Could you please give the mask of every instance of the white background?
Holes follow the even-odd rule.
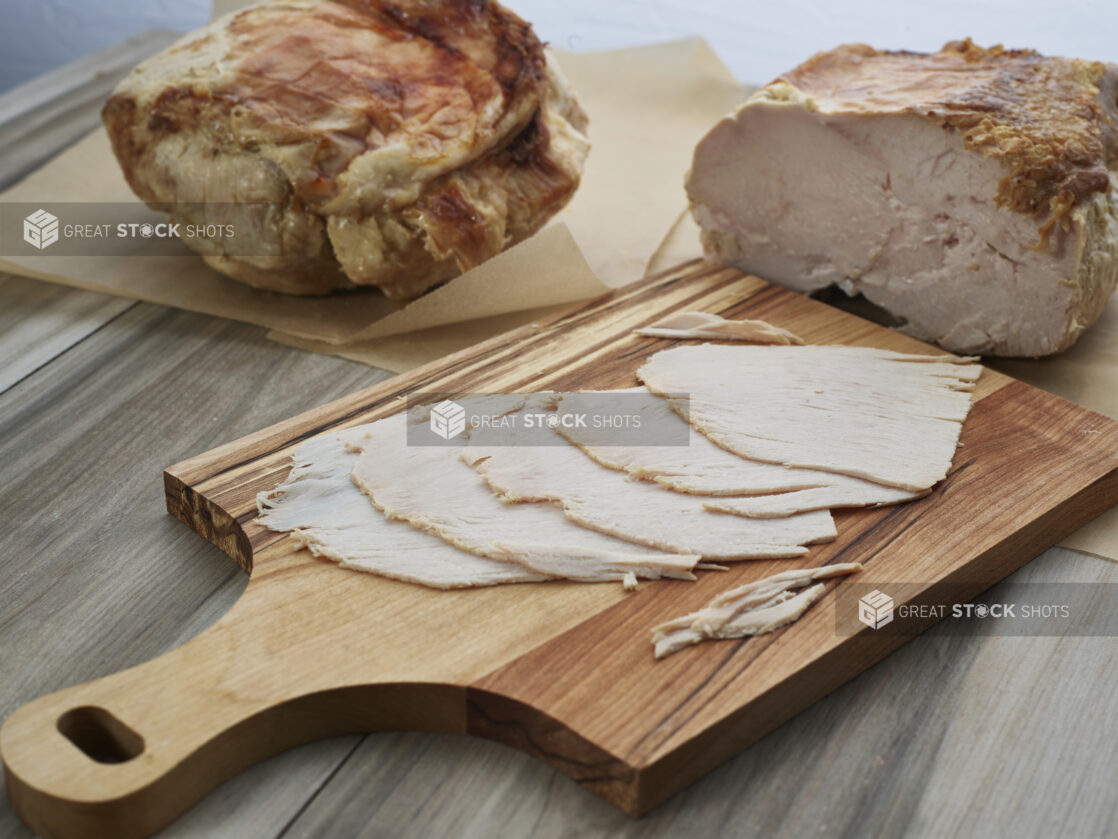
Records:
[[[706,37],[741,81],[763,83],[815,52],[852,40],[883,48],[933,50],[949,40],[971,36],[977,43],[1036,48],[1045,53],[1118,61],[1118,0],[860,0],[825,2],[761,0],[508,0],[507,4],[532,23],[542,38],[569,49],[592,50],[654,42],[696,35]],[[209,19],[210,0],[0,0],[0,90],[151,27],[190,30]]]

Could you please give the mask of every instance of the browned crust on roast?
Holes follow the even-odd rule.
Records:
[[[312,5],[292,7],[277,3],[251,7],[231,17],[220,32],[223,58],[220,72],[170,74],[156,95],[138,101],[126,82],[107,102],[102,115],[114,150],[132,190],[147,202],[167,202],[175,199],[145,180],[143,159],[166,138],[186,131],[192,143],[219,153],[253,152],[260,147],[299,149],[286,159],[301,162],[285,169],[290,180],[289,209],[331,218],[342,212],[358,219],[376,213],[398,212],[404,225],[413,225],[422,214],[429,255],[412,246],[387,256],[385,264],[401,276],[355,280],[380,285],[392,296],[413,296],[401,289],[424,289],[423,273],[447,279],[447,259],[464,271],[539,228],[571,195],[579,182],[577,173],[556,165],[541,108],[551,94],[545,50],[527,23],[498,3],[485,0],[323,0]],[[448,172],[427,182],[416,204],[399,206],[405,199],[377,207],[366,201],[355,211],[349,191],[366,176],[354,161],[364,153],[387,146],[406,148],[407,159]],[[511,190],[504,235],[494,236],[485,217],[458,191],[454,176],[493,178],[495,185]],[[241,277],[235,258],[220,270],[254,285],[268,285],[266,273]],[[196,52],[214,33],[172,48],[171,53]],[[563,114],[580,130],[584,114]],[[517,196],[527,181],[541,190]],[[452,157],[465,147],[472,149],[465,159]],[[343,180],[352,163],[359,174]]]
[[[563,204],[575,186],[569,174],[556,166],[548,152],[550,144],[546,125],[537,111],[530,123],[507,144],[471,167],[472,174],[503,190],[509,197],[507,236],[514,243],[536,232],[549,216]],[[486,259],[486,231],[483,219],[455,187],[452,175],[438,180],[418,203],[416,209],[427,218],[427,230],[438,252],[457,254],[462,267],[468,270]],[[532,195],[533,206],[528,208],[524,195]]]
[[[1118,149],[1105,147],[1098,83],[1106,69],[1103,63],[1038,55],[1035,51],[979,47],[968,39],[946,44],[938,53],[886,52],[856,43],[818,54],[779,78],[811,96],[833,100],[840,106],[854,110],[885,109],[916,114],[962,133],[966,146],[1001,162],[1008,173],[997,182],[996,204],[1026,214],[1048,213],[1040,232],[1043,246],[1057,223],[1065,223],[1072,208],[1094,194],[1108,190],[1110,183],[1108,164],[1114,164]]]
[[[431,120],[446,122],[448,129],[468,123],[474,106],[490,97],[496,84],[506,104],[540,86],[545,59],[542,45],[522,19],[495,3],[472,0],[378,2],[374,0],[332,0],[309,9],[265,14],[252,7],[235,16],[227,27],[241,55],[230,83],[218,87],[189,85],[164,89],[147,115],[146,134],[154,141],[162,134],[204,129],[220,132],[237,123],[277,144],[318,143],[311,168],[295,186],[297,197],[309,205],[321,204],[336,195],[336,179],[356,156],[411,128],[429,129]],[[357,49],[351,31],[365,28],[388,42],[384,49],[369,52]],[[121,133],[114,115],[121,97],[113,96],[105,108],[114,143]],[[119,137],[123,148],[135,143],[131,137]],[[236,145],[236,136],[219,138]]]

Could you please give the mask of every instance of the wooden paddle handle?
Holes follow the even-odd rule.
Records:
[[[445,685],[377,683],[368,670],[357,674],[362,684],[339,684],[320,674],[298,647],[252,632],[251,620],[236,619],[237,607],[226,618],[182,647],[132,669],[44,696],[14,711],[0,730],[0,745],[11,803],[19,816],[40,835],[55,837],[145,837],[172,820],[224,780],[253,763],[290,747],[324,737],[383,728],[460,730],[464,725],[464,692]]]

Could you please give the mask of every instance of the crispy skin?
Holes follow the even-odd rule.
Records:
[[[779,78],[809,95],[829,99],[849,110],[898,111],[915,114],[962,132],[965,146],[1002,162],[1007,174],[997,182],[996,204],[1027,215],[1050,211],[1040,230],[1040,246],[1046,246],[1055,224],[1065,222],[1072,208],[1096,193],[1106,193],[1110,184],[1108,167],[1118,163],[1118,147],[1112,132],[1103,133],[1108,119],[1099,105],[1099,84],[1107,69],[1104,63],[1043,56],[1034,51],[979,47],[969,39],[948,43],[938,52],[929,54],[883,51],[861,44],[846,45],[816,55]]]
[[[138,68],[112,95],[102,114],[118,159],[132,189],[147,202],[270,202],[278,207],[267,233],[282,240],[282,253],[247,257],[218,253],[206,257],[220,271],[258,286],[299,293],[321,293],[340,286],[377,285],[392,297],[410,298],[536,231],[576,189],[587,145],[582,133],[587,121],[527,23],[498,4],[481,0],[270,0],[213,23]]]

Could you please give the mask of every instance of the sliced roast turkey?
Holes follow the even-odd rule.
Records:
[[[317,436],[296,448],[292,470],[283,484],[258,496],[259,522],[272,530],[291,533],[294,539],[317,556],[335,561],[342,567],[437,588],[447,589],[542,580],[546,577],[514,562],[488,559],[454,547],[436,536],[411,527],[405,522],[388,520],[352,482],[350,475],[359,454],[350,447],[364,439],[365,427]]]
[[[596,463],[572,444],[538,445],[538,436],[520,422],[510,429],[502,445],[465,447],[461,455],[502,499],[509,502],[547,502],[559,506],[569,519],[589,528],[639,544],[675,552],[700,554],[706,560],[733,560],[798,556],[807,552],[805,545],[833,540],[837,534],[830,512],[823,510],[780,518],[752,519],[723,515],[707,510],[700,497],[674,493],[651,483],[627,480],[625,475]]]
[[[787,466],[835,472],[913,492],[927,490],[946,476],[956,450],[962,423],[970,409],[971,391],[983,368],[962,357],[913,355],[867,347],[831,346],[734,346],[705,344],[678,347],[655,353],[636,373],[651,391],[665,396],[672,407],[686,412],[691,425],[718,445],[743,457]]]
[[[687,445],[621,445],[592,427],[562,427],[555,429],[601,465],[678,492],[701,496],[733,496],[728,498],[704,499],[705,509],[758,518],[782,517],[809,511],[833,508],[876,506],[899,503],[920,497],[925,492],[904,490],[845,475],[747,459],[723,448],[690,428]],[[660,439],[676,439],[676,428],[688,422],[673,410],[668,400],[641,387],[599,393],[617,393],[642,397],[635,407],[644,428],[652,429]]]
[[[406,434],[408,415],[402,413],[368,425],[359,446],[363,449],[352,470],[352,480],[389,519],[403,520],[459,548],[490,559],[515,562],[538,574],[584,581],[624,580],[628,574],[649,579],[664,577],[695,579],[691,571],[701,557],[632,544],[578,525],[551,504],[504,504],[460,456],[464,447],[409,445]]]

